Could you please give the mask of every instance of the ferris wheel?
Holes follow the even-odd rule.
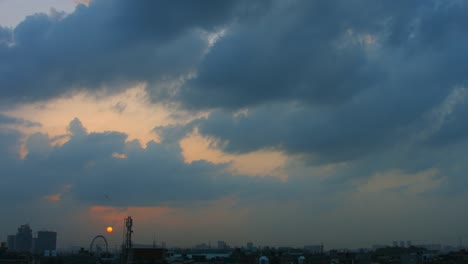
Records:
[[[90,254],[96,253],[98,254],[103,253],[103,252],[107,254],[108,252],[108,243],[105,237],[101,235],[99,235],[94,237],[90,245],[90,246],[89,250]],[[103,251],[104,249],[105,247],[105,251]]]

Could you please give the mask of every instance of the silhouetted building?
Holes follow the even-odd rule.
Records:
[[[198,249],[207,249],[212,248],[205,243],[202,243],[200,244],[195,245],[195,247],[193,248]]]
[[[15,248],[16,251],[23,252],[31,252],[32,248],[32,244],[33,240],[32,231],[29,225],[25,224],[20,226],[16,235]]]
[[[440,244],[420,244],[416,246],[422,248],[423,248],[427,250],[434,251],[441,251],[442,247]]]
[[[228,248],[228,247],[225,241],[217,241],[217,248],[220,249],[224,249]]]
[[[323,253],[323,245],[308,245],[304,246],[304,251],[308,253],[319,254],[319,253]]]
[[[7,246],[9,251],[15,251],[16,249],[16,236],[14,235],[8,235],[7,238]]]
[[[254,245],[253,242],[248,242],[246,245],[247,250],[253,251],[252,250],[254,249]]]
[[[141,263],[161,263],[165,260],[167,251],[167,249],[159,248],[132,248],[131,251],[131,255],[132,263],[138,264]]]
[[[378,244],[374,245],[372,245],[372,250],[376,251],[375,250],[384,248],[388,247],[388,245]]]
[[[4,254],[7,250],[8,249],[7,244],[6,242],[1,242],[0,245],[0,256]]]
[[[43,254],[46,250],[47,251],[51,252],[56,250],[56,247],[57,233],[52,231],[38,231],[37,235],[37,239],[35,241],[35,253],[39,254]]]

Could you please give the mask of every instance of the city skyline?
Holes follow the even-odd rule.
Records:
[[[333,250],[355,252],[365,250],[369,251],[387,248],[403,248],[420,247],[428,250],[441,251],[445,252],[468,248],[463,244],[463,240],[459,238],[458,244],[441,244],[434,241],[395,240],[390,243],[375,244],[357,248],[326,248],[323,243],[319,244],[298,246],[283,245],[279,244],[275,245],[258,245],[253,242],[248,240],[243,244],[237,244],[233,245],[223,240],[209,241],[183,247],[179,245],[172,245],[168,247],[165,241],[157,241],[155,233],[151,244],[144,244],[133,241],[133,246],[137,248],[168,248],[178,249],[189,248],[197,250],[214,249],[233,250],[231,249],[239,248],[250,251],[260,251],[266,248],[270,248],[285,249],[289,248],[294,249],[302,249],[306,252],[314,254],[319,254]],[[46,249],[49,255],[51,251],[66,252],[72,252],[78,248],[86,248],[85,245],[77,245],[66,247],[57,247],[57,232],[42,229],[38,231],[34,231],[29,224],[19,225],[16,234],[8,235],[5,242],[10,252],[27,252],[42,255]],[[92,244],[98,237],[104,237],[107,242],[107,237],[112,237],[113,230],[107,227],[106,234],[99,234],[93,237]],[[114,247],[114,251],[119,249],[121,245],[109,245]],[[125,243],[122,239],[121,244]]]
[[[135,242],[151,244],[155,236],[169,245],[188,246],[218,240],[241,246],[250,241],[257,245],[296,246],[324,244],[331,248],[356,248],[398,241],[407,241],[457,245],[460,240],[468,241],[467,179],[468,119],[467,97],[468,41],[465,26],[468,16],[468,2],[451,0],[399,1],[371,0],[214,1],[36,0],[0,0],[0,207],[2,211],[1,238],[6,240],[11,231],[26,223],[39,229],[53,230],[58,233],[58,244],[66,247],[87,244],[96,235],[107,235],[111,245],[121,245],[124,217],[131,216],[135,219]],[[105,234],[108,226],[113,226],[113,233]]]

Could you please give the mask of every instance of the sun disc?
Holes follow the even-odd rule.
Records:
[[[109,234],[110,233],[114,230],[113,229],[110,225],[109,228],[108,226],[106,230]]]

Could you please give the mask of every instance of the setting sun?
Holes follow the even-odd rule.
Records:
[[[109,227],[108,226],[106,230],[108,233],[112,233],[113,232],[113,228],[110,226]]]

